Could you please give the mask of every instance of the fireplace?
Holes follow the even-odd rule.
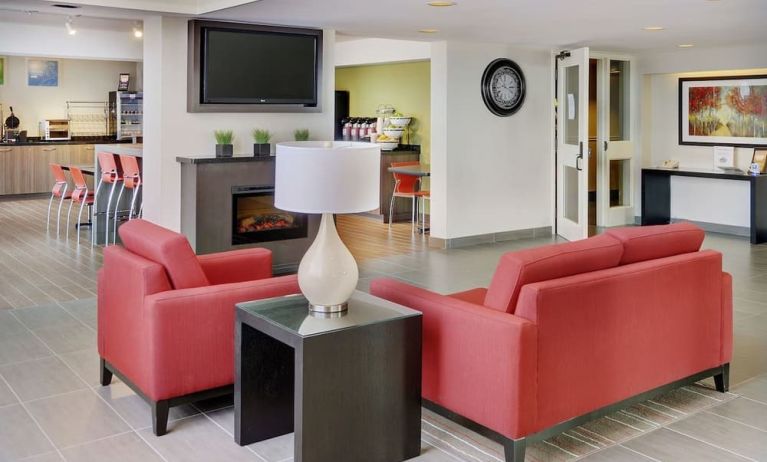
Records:
[[[304,238],[308,237],[307,215],[279,210],[274,207],[274,186],[234,186],[232,190],[232,245],[237,245]]]

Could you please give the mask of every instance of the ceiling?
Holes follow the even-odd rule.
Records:
[[[257,2],[207,14],[211,18],[332,28],[349,35],[425,40],[443,40],[450,39],[510,43],[521,47],[546,48],[587,46],[606,51],[635,51],[653,49],[674,49],[680,44],[692,43],[698,46],[723,46],[764,42],[767,38],[767,0],[457,0],[457,6],[443,8],[427,6],[425,0],[262,0]],[[646,32],[641,28],[655,25],[666,27],[662,32]],[[426,28],[437,28],[439,33],[426,35],[416,31]]]
[[[462,40],[507,43],[522,47],[547,48],[587,46],[604,51],[640,52],[647,50],[671,50],[682,44],[694,43],[696,47],[706,47],[764,43],[767,39],[767,0],[457,0],[457,6],[445,8],[430,7],[422,0],[266,0],[246,2],[241,0],[85,0],[70,2],[83,6],[74,10],[64,10],[51,6],[56,0],[0,0],[0,17],[8,10],[34,10],[44,13],[64,15],[75,14],[85,17],[139,19],[151,12],[157,13],[263,23],[331,28],[344,35],[433,41],[438,40]],[[663,26],[665,30],[650,33],[641,29],[647,26]],[[440,29],[436,34],[424,34],[417,31],[426,28]]]

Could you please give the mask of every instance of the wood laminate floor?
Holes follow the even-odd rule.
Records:
[[[292,460],[292,434],[241,448],[233,442],[233,410],[230,398],[201,402],[172,409],[168,435],[158,438],[151,433],[150,408],[119,380],[108,387],[98,385],[98,355],[96,349],[96,273],[102,261],[101,250],[86,243],[78,247],[71,234],[69,240],[45,229],[46,200],[0,200],[0,461],[72,461],[238,461],[287,462]],[[529,447],[526,460],[540,462],[583,460],[591,462],[704,461],[767,461],[767,245],[751,246],[746,239],[709,234],[703,246],[723,251],[725,269],[734,276],[735,338],[731,393],[717,394],[708,383],[685,387],[595,421]],[[487,285],[500,255],[508,251],[550,243],[552,238],[529,239],[453,250],[428,249],[424,237],[411,234],[409,224],[396,225],[393,229],[364,217],[352,216],[339,219],[338,229],[360,263],[360,289],[365,291],[373,277],[391,277],[444,293]],[[501,446],[424,409],[422,424],[422,453],[417,462],[502,461]]]

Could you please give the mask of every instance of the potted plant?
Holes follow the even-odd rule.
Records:
[[[294,131],[294,137],[295,141],[308,141],[310,133],[308,129],[298,129]]]
[[[253,130],[252,134],[254,141],[254,156],[258,157],[265,156],[269,156],[271,153],[271,148],[270,141],[272,134],[267,130],[257,128]]]
[[[233,144],[232,144],[234,137],[232,130],[215,130],[214,135],[217,143],[216,146],[216,157],[232,157],[233,153]]]

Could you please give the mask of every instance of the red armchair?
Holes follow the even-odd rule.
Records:
[[[731,277],[722,271],[721,253],[699,250],[705,233],[691,224],[676,225],[614,229],[592,239],[509,253],[502,257],[489,287],[443,296],[392,279],[373,280],[370,293],[423,312],[423,404],[504,444],[507,462],[523,462],[526,443],[540,440],[672,388],[713,376],[718,390],[724,392],[728,386],[729,363],[732,352],[732,304]]]
[[[296,276],[272,277],[272,259],[270,250],[256,248],[201,256],[196,256],[185,237],[144,220],[136,219],[123,224],[119,230],[124,247],[115,246],[104,248],[104,264],[98,275],[98,348],[101,361],[101,385],[109,385],[113,372],[152,406],[154,433],[159,436],[166,433],[169,408],[188,402],[231,393],[234,373],[234,305],[240,302],[299,293]]]

